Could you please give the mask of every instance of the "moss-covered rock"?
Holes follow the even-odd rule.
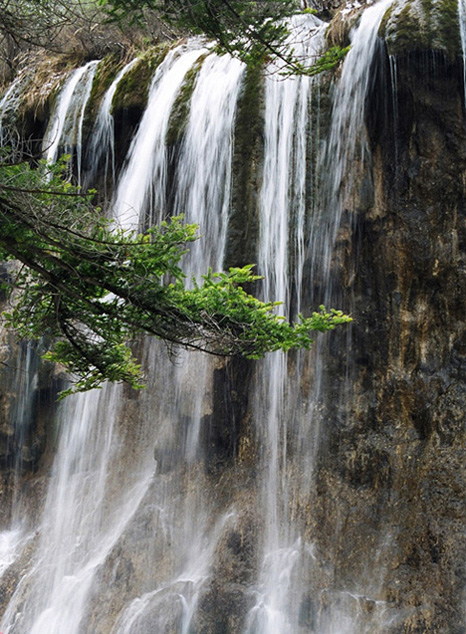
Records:
[[[5,125],[12,137],[20,143],[21,147],[15,149],[24,152],[29,157],[33,156],[38,157],[41,153],[41,142],[54,102],[69,73],[75,68],[84,62],[82,57],[74,55],[53,55],[40,52],[26,58],[23,66],[17,73],[12,87],[17,89],[16,96],[13,92],[10,106],[3,107],[2,114],[2,123],[5,131]]]
[[[120,81],[114,96],[112,109],[114,113],[117,110],[138,108],[137,109],[143,110],[147,103],[150,82],[155,70],[163,60],[169,49],[166,45],[151,48],[141,54],[138,62],[133,67]]]
[[[190,103],[197,77],[207,54],[201,56],[193,66],[187,73],[185,77],[184,83],[178,95],[175,100],[171,113],[166,139],[167,146],[174,145],[180,141],[185,131],[189,115],[189,111]]]
[[[361,13],[360,7],[349,10],[345,8],[343,8],[333,17],[326,32],[326,39],[330,47],[331,46],[338,46],[345,47],[350,45],[350,33],[360,17]]]
[[[118,84],[112,103],[112,113],[114,118],[115,134],[115,165],[118,172],[128,151],[131,140],[143,114],[147,103],[151,80],[156,69],[163,60],[169,49],[168,45],[152,47],[144,52],[132,67],[124,76]]]
[[[228,237],[224,267],[240,266],[257,260],[257,248],[259,213],[259,195],[262,179],[264,143],[264,85],[261,68],[252,68],[247,71],[237,109],[235,129],[235,145],[233,158],[231,211],[229,220]]]
[[[386,41],[389,54],[394,55],[403,55],[416,51],[441,51],[450,59],[461,53],[461,43],[458,11],[456,0],[443,0],[436,2],[429,0],[395,0],[384,16],[378,33]]]
[[[91,92],[86,109],[85,126],[91,122],[95,121],[100,104],[107,90],[123,65],[122,61],[116,54],[110,54],[101,60],[97,67],[94,78]]]

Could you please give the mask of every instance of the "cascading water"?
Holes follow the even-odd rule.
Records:
[[[5,563],[4,570],[8,569],[11,564],[21,553],[34,536],[28,532],[31,528],[25,520],[26,514],[20,489],[16,482],[20,477],[23,467],[23,462],[34,463],[34,456],[23,454],[35,449],[26,442],[29,435],[34,411],[37,406],[38,358],[36,348],[31,344],[20,346],[15,362],[15,387],[18,394],[11,411],[11,421],[14,428],[11,452],[15,457],[12,509],[9,528],[0,534],[0,541],[2,545],[2,558]],[[79,181],[81,170],[81,141],[84,112],[89,96],[98,61],[94,61],[73,72],[67,80],[49,124],[43,144],[44,157],[51,162],[56,161],[60,147],[69,152],[75,146]],[[5,123],[18,105],[28,84],[29,76],[25,73],[21,73],[0,101],[0,139],[2,145],[9,145],[13,150],[13,158],[17,137],[14,125]]]
[[[210,500],[205,499],[202,492],[204,477],[198,450],[200,426],[206,410],[206,392],[211,389],[212,362],[202,354],[179,354],[175,365],[165,370],[164,381],[172,386],[170,400],[166,401],[168,425],[161,426],[156,443],[156,457],[160,474],[153,485],[159,511],[165,518],[164,538],[171,546],[169,574],[149,581],[154,588],[131,602],[112,632],[119,634],[143,633],[149,631],[168,631],[171,626],[182,634],[188,634],[202,589],[209,577],[213,554],[223,530],[234,515],[233,510],[217,515]],[[178,175],[173,196],[175,213],[185,212],[188,222],[197,222],[202,226],[204,235],[183,263],[188,274],[197,275],[208,266],[221,270],[226,232],[226,211],[228,207],[234,115],[244,69],[236,60],[209,55],[198,72],[190,103],[190,113],[176,168]],[[153,344],[147,351],[150,367],[157,367],[166,362],[158,345]],[[167,167],[156,169],[151,186],[156,190],[165,191]],[[177,463],[187,465],[188,490],[185,482],[178,483],[170,473]],[[168,114],[161,115],[162,134],[168,125]],[[198,58],[189,53],[189,59]],[[157,149],[158,157],[164,151]]]
[[[102,567],[111,566],[113,551],[132,541],[131,530],[141,530],[147,522],[157,528],[157,540],[154,544],[151,531],[144,539],[150,542],[141,561],[140,579],[123,598],[122,609],[116,609],[107,630],[120,634],[168,631],[169,626],[187,634],[203,586],[208,576],[213,553],[220,536],[234,513],[230,510],[216,514],[211,503],[202,496],[203,469],[195,463],[200,422],[205,407],[208,366],[205,359],[181,357],[176,367],[169,363],[161,345],[147,345],[145,354],[150,368],[149,389],[140,398],[136,414],[138,418],[131,431],[120,426],[122,402],[120,389],[108,387],[101,392],[72,397],[62,407],[60,416],[61,438],[40,530],[41,539],[29,573],[24,576],[3,618],[2,627],[7,633],[22,632],[77,633],[90,626],[93,597]],[[190,221],[202,221],[209,212],[217,216],[217,221],[209,224],[201,257],[216,268],[221,269],[229,192],[234,114],[244,68],[239,62],[210,55],[199,72],[191,99],[191,116],[178,162],[179,172],[191,176],[178,184],[175,198],[185,209]],[[157,82],[171,88],[165,109],[153,107],[151,124],[157,131],[155,141],[163,141],[172,105],[185,73],[205,50],[180,48],[174,51],[156,73]],[[146,169],[143,179],[148,188],[165,187],[166,164],[151,175],[152,153],[159,157],[159,166],[168,156],[153,144],[142,157],[133,150],[123,180],[127,183]],[[142,223],[146,210],[141,199],[131,200],[128,193],[137,190],[131,186],[124,191],[124,201],[115,200],[115,210],[138,209]],[[198,187],[202,174],[202,161],[214,156],[206,185]],[[181,477],[170,473],[174,462],[191,465]],[[138,225],[124,213],[116,218],[128,229]],[[137,452],[138,464],[136,469],[127,453]],[[119,464],[132,464],[131,472],[114,467]],[[198,272],[193,261],[187,263],[187,271]],[[148,561],[158,568],[157,574]]]
[[[20,527],[0,532],[0,579],[3,574],[13,563],[24,546],[24,534]]]
[[[343,209],[352,193],[355,174],[348,168],[352,162],[359,168],[368,154],[364,136],[364,104],[370,79],[370,69],[377,42],[377,30],[384,13],[390,4],[388,0],[364,11],[359,27],[352,36],[352,48],[345,61],[335,93],[329,138],[322,152],[320,202],[313,201],[316,208],[306,225],[304,207],[307,169],[301,174],[296,169],[310,161],[301,140],[306,138],[307,114],[300,118],[298,104],[309,99],[310,86],[302,87],[300,98],[297,82],[275,82],[269,79],[266,101],[266,152],[262,198],[262,220],[264,229],[261,241],[260,261],[269,281],[266,295],[290,299],[289,280],[295,280],[295,309],[299,312],[304,259],[309,252],[312,268],[307,273],[322,295],[312,298],[313,304],[339,305],[340,298],[334,292],[330,272],[334,245]],[[298,368],[295,378],[284,355],[273,355],[264,362],[262,382],[256,398],[256,418],[265,422],[260,436],[265,439],[264,462],[264,508],[268,512],[264,530],[264,553],[255,606],[250,612],[246,629],[247,634],[281,634],[298,631],[303,626],[308,583],[317,569],[313,544],[304,537],[302,529],[292,516],[294,506],[314,484],[312,477],[316,452],[319,447],[319,421],[321,416],[316,405],[336,396],[326,395],[325,368],[328,363],[328,349],[323,341],[306,361],[312,368],[304,371],[305,364],[301,354],[295,362]],[[334,606],[326,609],[321,618],[313,617],[313,623],[319,633],[345,633],[366,631],[354,607],[358,600],[340,601],[336,595]],[[299,377],[308,373],[314,377],[311,393],[300,397]],[[290,226],[294,228],[295,256],[292,260],[296,271],[290,271]],[[312,229],[304,241],[303,235],[307,225]],[[297,207],[293,216],[293,203],[301,200]]]
[[[177,166],[177,180],[174,207],[175,215],[184,214],[188,223],[197,223],[202,233],[202,238],[192,245],[184,263],[186,272],[197,278],[210,267],[216,272],[222,270],[227,231],[230,196],[234,117],[244,68],[238,61],[225,56],[210,55],[205,60],[197,78],[190,105],[190,112],[185,135]],[[191,352],[180,355],[183,361],[178,363],[175,370],[177,391],[176,404],[185,401],[191,403],[190,424],[186,441],[187,457],[191,462],[197,455],[204,396],[202,386],[207,385],[212,371],[212,361],[205,355],[197,355],[191,358]],[[196,384],[192,384],[189,377],[194,375],[194,367],[197,378]],[[193,387],[186,392],[188,384]]]
[[[42,145],[44,158],[51,163],[56,163],[60,153],[69,154],[75,153],[77,182],[81,184],[82,158],[82,131],[85,109],[91,92],[93,80],[99,61],[92,61],[70,73],[59,95],[56,105],[49,122]]]
[[[193,275],[199,275],[204,272],[206,262],[216,270],[222,270],[230,200],[231,174],[231,165],[233,146],[233,124],[244,66],[236,60],[225,56],[210,55],[205,60],[200,71],[192,97],[184,141],[181,149],[177,172],[177,187],[174,209],[176,215],[185,214],[187,222],[198,223],[204,238],[191,246],[189,270]],[[210,254],[204,253],[208,249]]]
[[[193,50],[189,47],[181,46],[170,51],[157,70],[152,81],[147,107],[129,151],[126,167],[121,175],[112,207],[114,215],[123,226],[131,227],[140,222],[143,213],[148,206],[153,223],[159,221],[164,209],[166,200],[167,154],[165,143],[171,109],[187,72],[206,50],[198,47]]]
[[[241,512],[232,496],[226,504],[217,494],[221,478],[213,486],[200,433],[212,416],[215,371],[221,367],[199,354],[180,354],[173,365],[159,342],[145,342],[142,354],[147,372],[148,389],[137,397],[128,397],[123,388],[107,387],[101,392],[70,397],[59,409],[60,441],[48,491],[36,552],[2,619],[0,627],[6,634],[139,634],[202,631],[196,620],[223,539],[236,546],[234,527]],[[319,82],[306,78],[284,78],[272,72],[266,79],[263,181],[260,197],[259,271],[265,275],[264,298],[284,300],[283,312],[293,316],[309,307],[308,279],[328,282],[322,299],[335,306],[330,276],[331,257],[344,199],[349,196],[348,167],[364,144],[356,141],[363,133],[363,113],[378,25],[389,0],[365,10],[335,93],[331,130],[321,165],[323,210],[308,200],[316,182],[317,161],[319,132],[310,128],[309,113],[318,100]],[[227,56],[218,57],[196,42],[173,49],[156,70],[150,88],[148,106],[131,145],[111,207],[116,220],[128,231],[162,218],[167,209],[199,224],[202,237],[184,261],[187,275],[222,268],[228,229],[236,108],[241,95],[244,67]],[[319,423],[313,404],[323,401],[325,382],[320,379],[328,350],[318,345],[312,356],[271,354],[256,371],[251,418],[256,428],[260,457],[253,493],[259,535],[254,576],[232,591],[247,596],[237,630],[250,634],[288,634],[302,631],[335,634],[368,631],[352,607],[356,595],[346,602],[327,593],[327,603],[338,606],[307,620],[306,605],[318,556],[304,526],[294,516],[304,492],[311,488]],[[63,88],[44,143],[46,157],[56,160],[59,146],[68,144],[63,131],[65,120],[72,116],[79,146],[86,98],[70,113],[77,94],[89,95],[86,71],[95,70],[95,63],[72,74]],[[193,82],[188,115],[180,145],[169,149],[165,142],[174,105],[189,71]],[[302,57],[314,56],[321,49],[325,25],[312,15],[295,18],[300,33],[313,33],[300,43]],[[114,92],[127,66],[117,77],[103,100],[95,133],[95,145],[113,141],[110,110]],[[16,553],[16,533],[0,533],[0,572],[9,566]],[[300,377],[305,372],[316,379],[311,394]],[[314,268],[303,275],[311,261]]]
[[[16,355],[13,380],[16,397],[12,404],[10,426],[13,432],[7,444],[6,451],[7,456],[11,456],[11,467],[13,472],[11,500],[11,506],[8,514],[9,518],[8,527],[0,531],[0,578],[21,555],[34,537],[34,533],[27,514],[27,508],[21,495],[21,487],[20,482],[24,466],[32,461],[31,448],[27,441],[31,431],[32,421],[34,410],[38,377],[38,358],[33,345],[22,344],[19,348]]]
[[[12,409],[12,425],[14,429],[14,435],[12,439],[12,453],[15,457],[14,471],[17,476],[21,473],[24,460],[31,457],[23,455],[24,449],[27,445],[26,440],[31,428],[34,408],[34,399],[38,381],[39,359],[34,345],[23,343],[19,348],[17,357],[14,380],[18,396]],[[21,506],[20,501],[17,497],[18,487],[14,485],[13,512],[12,525],[16,524],[21,514]]]
[[[322,152],[321,165],[321,186],[322,206],[312,225],[309,240],[309,246],[312,264],[310,268],[312,286],[321,290],[312,303],[323,303],[327,306],[341,305],[343,298],[332,276],[332,267],[335,245],[344,211],[353,212],[357,205],[358,187],[363,180],[370,156],[365,125],[365,102],[371,81],[372,63],[380,41],[377,34],[382,18],[394,0],[383,0],[363,11],[358,27],[351,34],[351,48],[344,61],[340,78],[335,90],[330,131]],[[330,580],[328,591],[331,596],[318,620],[318,631],[324,634],[351,634],[381,631],[384,626],[385,602],[376,600],[384,570],[382,565],[375,565],[373,570],[367,574],[365,579],[353,580],[351,591],[337,586],[333,588]],[[344,379],[331,387],[332,381],[328,369],[330,354],[327,341],[318,341],[315,348],[312,373],[315,378],[309,400],[311,404],[314,440],[311,456],[326,450],[319,440],[322,421],[332,411],[350,412],[352,399],[351,350],[351,327],[346,332],[346,365]],[[383,561],[382,553],[390,541],[388,534],[381,534],[373,553],[373,563]],[[307,457],[304,462],[308,478],[303,481],[306,487],[314,487],[312,461]],[[365,601],[371,601],[372,612],[369,617],[364,612]],[[346,310],[351,313],[351,297],[346,297]],[[334,542],[338,543],[338,529],[335,528]],[[301,439],[301,447],[305,442],[305,434]]]
[[[30,78],[28,74],[23,72],[14,80],[0,100],[0,147],[8,147],[14,158],[19,147],[21,147],[21,140],[15,125],[15,117],[16,111],[25,88]]]
[[[101,103],[94,125],[88,150],[86,156],[86,184],[90,186],[94,184],[96,175],[100,163],[103,158],[105,163],[104,172],[104,181],[106,184],[109,167],[111,168],[112,186],[115,182],[115,159],[114,136],[114,119],[112,113],[112,106],[114,97],[120,82],[125,76],[140,60],[136,58],[124,66],[119,72],[108,89]]]
[[[322,193],[324,197],[323,212],[326,216],[327,230],[323,235],[319,224],[319,231],[311,235],[314,277],[322,276],[318,281],[328,291],[320,300],[330,306],[331,286],[329,276],[332,252],[342,213],[344,206],[351,208],[349,200],[356,181],[369,154],[365,134],[364,119],[365,113],[364,104],[371,78],[371,66],[378,40],[377,31],[383,16],[394,0],[383,0],[363,12],[359,26],[352,35],[351,48],[343,64],[342,73],[335,92],[330,133],[326,145],[323,163],[326,173]]]
[[[464,0],[458,0],[458,13],[459,17],[460,29],[461,42],[463,54],[463,79],[465,94],[466,96],[466,4]]]
[[[124,474],[109,469],[113,461],[121,460],[122,447],[115,431],[118,414],[119,398],[114,389],[71,398],[61,411],[61,438],[44,512],[37,552],[29,573],[24,576],[4,617],[7,631],[35,634],[45,631],[55,634],[65,632],[72,634],[80,632],[81,622],[86,610],[91,585],[99,568],[131,519],[148,484],[142,459],[139,468]],[[106,503],[118,494],[118,503],[114,505]]]
[[[259,259],[260,271],[265,275],[264,296],[280,298],[284,302],[283,311],[294,316],[301,310],[302,274],[304,263],[304,237],[306,221],[306,193],[309,161],[307,139],[310,132],[308,114],[312,97],[313,80],[304,77],[284,79],[272,71],[266,81],[265,144],[264,174],[261,196],[261,203]],[[287,416],[298,403],[293,401],[299,386],[289,378],[287,355],[281,353],[268,356],[263,362],[259,378],[259,385],[255,399],[255,414],[263,443],[263,487],[261,504],[266,514],[262,539],[263,554],[258,587],[253,590],[257,597],[256,604],[249,614],[246,630],[246,634],[284,634],[291,631],[298,631],[298,611],[296,604],[296,566],[302,556],[301,539],[292,524],[289,512],[289,489],[287,483]],[[301,48],[296,54],[305,59],[314,59],[322,49],[325,25],[315,17],[294,19],[293,27],[302,35],[305,31],[308,37],[298,40]],[[295,282],[293,307],[290,289],[290,280]],[[291,249],[295,255],[290,263]]]
[[[351,48],[344,61],[340,78],[334,90],[330,130],[322,145],[318,161],[318,171],[320,182],[318,197],[320,201],[316,206],[313,219],[309,226],[307,241],[309,286],[311,290],[310,302],[313,307],[323,304],[327,307],[345,305],[347,312],[351,312],[351,299],[340,295],[332,277],[332,258],[344,210],[352,210],[355,206],[355,193],[358,183],[362,182],[370,154],[368,146],[364,120],[365,112],[365,101],[371,80],[371,65],[379,43],[377,32],[382,19],[393,0],[383,0],[373,6],[369,6],[362,14],[358,25],[351,34]],[[315,353],[311,360],[313,381],[312,392],[308,397],[313,413],[313,453],[319,449],[321,415],[316,411],[329,393],[327,365],[328,352],[326,340],[317,340],[315,347]],[[334,403],[350,402],[351,388],[349,380],[350,368],[345,369],[346,377],[339,387],[339,394],[333,393],[331,397]],[[346,350],[351,348],[351,325],[346,330]],[[306,472],[311,476],[313,459],[310,454],[306,460]],[[346,358],[351,359],[351,355],[347,353]]]
[[[93,61],[71,73],[58,100],[56,108],[51,118],[43,144],[44,157],[51,162],[56,162],[60,147],[69,152],[75,147],[77,161],[77,173],[79,182],[81,170],[81,141],[84,112],[90,93],[98,61]],[[36,352],[32,345],[23,345],[16,360],[16,371],[15,384],[18,395],[11,414],[15,431],[12,441],[14,445],[12,453],[16,456],[14,468],[15,479],[19,478],[22,468],[22,463],[26,456],[30,463],[32,457],[23,455],[26,445],[25,441],[30,431],[32,413],[38,404],[35,400],[37,387],[38,359]],[[31,529],[23,518],[25,514],[20,489],[15,483],[13,487],[13,500],[10,527],[4,532],[0,533],[0,540],[5,551],[2,555],[6,570],[34,536],[27,532]],[[21,74],[2,99],[0,105],[0,121],[2,122],[19,103],[28,78],[26,74]],[[12,145],[14,138],[12,128],[0,124],[1,143]],[[37,606],[35,604],[29,615],[30,620]],[[11,549],[8,555],[7,548]]]

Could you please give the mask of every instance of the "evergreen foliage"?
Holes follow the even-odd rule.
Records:
[[[141,371],[130,350],[131,342],[140,334],[154,335],[168,344],[207,352],[217,355],[241,355],[255,360],[270,351],[311,346],[313,331],[326,331],[350,319],[337,310],[316,312],[293,325],[275,313],[276,303],[264,303],[244,291],[243,286],[259,279],[248,266],[217,274],[210,271],[199,281],[194,280],[188,288],[179,262],[189,243],[197,239],[197,226],[184,224],[179,217],[140,234],[123,231],[113,222],[97,214],[90,203],[90,196],[81,195],[77,189],[62,179],[63,162],[53,168],[42,162],[38,169],[31,169],[27,164],[4,166],[0,170],[0,258],[17,260],[23,265],[14,272],[12,309],[4,317],[23,339],[37,339],[46,337],[52,346],[45,358],[63,365],[78,378],[71,392],[99,387],[105,380],[129,382],[133,387],[141,387]]]
[[[262,64],[269,59],[279,59],[284,65],[284,72],[288,73],[303,74],[312,76],[337,65],[349,49],[334,47],[327,52],[323,59],[300,59],[288,44],[289,28],[288,18],[300,11],[301,3],[297,0],[98,0],[100,4],[106,9],[111,19],[118,22],[128,20],[133,23],[144,24],[146,9],[154,11],[165,21],[194,33],[202,34],[216,41],[220,50],[232,54],[251,66]],[[315,12],[309,9],[305,12]]]
[[[53,167],[43,162],[33,168],[26,162],[8,164],[14,155],[6,149],[0,160],[0,259],[17,261],[10,268],[11,310],[2,317],[24,339],[42,339],[51,344],[46,359],[64,365],[76,378],[75,385],[65,393],[98,387],[105,381],[126,381],[136,388],[142,385],[141,369],[132,354],[130,345],[142,334],[154,335],[170,346],[180,346],[217,355],[241,355],[255,360],[270,351],[311,347],[313,331],[324,331],[351,320],[339,311],[322,308],[307,318],[301,316],[293,325],[277,314],[277,303],[260,301],[245,291],[259,280],[251,266],[231,269],[228,273],[209,272],[200,280],[186,280],[181,267],[182,256],[191,242],[197,239],[197,226],[184,224],[180,217],[140,234],[124,231],[92,205],[93,191],[85,195],[64,179],[66,160]],[[76,12],[85,16],[99,4],[104,6],[112,20],[144,21],[147,9],[179,27],[214,38],[221,49],[239,57],[251,66],[257,66],[273,56],[281,59],[287,72],[313,75],[333,67],[347,51],[334,47],[312,66],[296,58],[285,43],[288,33],[286,18],[297,11],[300,3],[294,0],[100,0],[96,3],[66,2],[62,0],[18,0],[7,2],[0,1],[0,44],[3,51],[7,41],[51,48],[57,34]]]

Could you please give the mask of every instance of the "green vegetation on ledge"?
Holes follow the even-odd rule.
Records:
[[[248,0],[99,0],[99,4],[106,10],[111,21],[122,24],[126,23],[144,25],[149,11],[163,21],[194,34],[201,34],[216,41],[219,51],[228,53],[239,58],[251,67],[257,66],[273,59],[280,59],[287,73],[302,74],[312,76],[334,67],[338,64],[347,51],[336,46],[325,55],[325,60],[309,66],[309,60],[300,58],[288,44],[289,26],[287,19],[298,13],[315,14],[314,10],[303,11],[299,0],[275,0],[268,2],[259,2]]]
[[[436,2],[429,0],[395,0],[385,14],[379,29],[379,34],[386,42],[389,55],[404,55],[416,51],[441,51],[452,60],[461,53],[461,45],[458,9],[456,0],[443,0]]]

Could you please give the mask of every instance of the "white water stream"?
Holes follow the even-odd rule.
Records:
[[[21,144],[20,136],[16,127],[15,114],[23,93],[30,77],[27,73],[23,72],[18,75],[5,92],[0,101],[0,148],[9,147],[10,156],[16,157],[16,152]]]
[[[177,174],[177,187],[174,209],[175,215],[185,214],[187,223],[198,223],[203,238],[191,246],[188,267],[191,274],[198,275],[206,271],[205,266],[206,261],[215,270],[222,270],[230,201],[231,175],[231,165],[233,146],[233,125],[244,66],[237,60],[224,56],[209,55],[204,62],[198,76],[192,98],[185,136],[181,150]]]
[[[114,120],[112,112],[113,100],[120,82],[131,69],[141,61],[136,57],[123,67],[119,72],[106,92],[100,106],[93,128],[89,145],[86,156],[86,184],[90,186],[94,184],[97,171],[101,160],[104,160],[104,182],[106,183],[109,169],[111,170],[112,184],[115,184],[115,149]]]
[[[277,73],[271,72],[266,80],[265,143],[265,158],[261,202],[259,258],[260,271],[264,276],[264,297],[280,298],[284,303],[279,312],[294,316],[300,309],[300,298],[291,306],[290,283],[295,282],[295,297],[301,298],[302,273],[304,265],[305,204],[309,162],[307,138],[310,132],[308,114],[311,104],[314,81],[304,77],[283,78]],[[289,490],[287,480],[287,455],[288,415],[297,402],[298,383],[289,380],[287,354],[275,353],[265,358],[260,371],[257,392],[255,396],[255,415],[264,445],[263,455],[261,503],[268,515],[264,526],[262,561],[258,586],[253,591],[258,599],[248,618],[245,634],[282,634],[298,630],[298,610],[296,605],[295,568],[301,557],[301,539],[290,521],[289,508]],[[323,48],[325,25],[314,16],[295,18],[294,27],[301,36],[295,46],[301,46],[294,52],[306,59],[314,59]],[[294,256],[291,261],[290,245],[293,241]],[[314,36],[301,39],[304,31]]]
[[[99,61],[92,61],[70,73],[59,95],[45,134],[42,146],[44,158],[51,163],[55,163],[60,154],[75,154],[78,184],[81,184],[82,152],[82,131],[85,109],[91,92],[93,80]]]
[[[92,582],[97,572],[133,515],[147,487],[148,476],[142,460],[131,473],[120,474],[111,468],[113,461],[121,460],[122,447],[116,432],[119,403],[118,390],[114,388],[70,398],[60,412],[61,438],[44,512],[39,544],[33,566],[23,578],[4,618],[8,630],[36,634],[46,631],[52,634],[78,634]],[[115,497],[119,500],[115,506],[108,502]]]
[[[365,125],[365,101],[372,78],[372,62],[380,41],[377,34],[382,18],[394,0],[382,0],[363,11],[357,27],[351,33],[351,48],[345,59],[333,99],[331,128],[322,155],[322,169],[324,174],[322,192],[323,205],[321,213],[312,227],[310,238],[313,283],[324,290],[318,299],[327,306],[341,305],[340,291],[334,285],[331,274],[332,259],[343,212],[353,212],[358,202],[358,188],[363,180],[370,156]],[[389,535],[380,534],[378,543],[374,545],[372,565],[368,562],[367,576],[361,579],[353,579],[353,592],[338,587],[334,590],[330,588],[328,606],[318,620],[318,634],[362,634],[383,631],[386,605],[376,599],[384,571],[378,564],[384,558],[380,555],[390,542]],[[329,403],[338,410],[350,412],[352,395],[351,380],[351,326],[346,331],[346,375],[336,388],[330,389],[331,379],[326,368],[329,351],[325,340],[316,341],[315,352],[314,381],[309,401],[316,405],[312,410],[314,438],[319,439],[323,422],[319,406],[325,413],[326,407],[320,403]],[[304,462],[306,471],[312,475],[312,458],[320,448],[318,441]],[[372,612],[369,616],[365,611],[366,601],[371,601]],[[314,480],[310,477],[304,480],[305,486],[315,486]],[[339,535],[335,526],[334,541],[338,543]]]
[[[149,631],[170,631],[170,627],[181,634],[188,634],[202,588],[208,580],[214,552],[223,530],[234,515],[233,511],[216,516],[209,499],[203,496],[204,476],[197,462],[200,458],[198,450],[201,421],[207,410],[213,361],[200,354],[180,353],[174,366],[165,366],[163,381],[171,386],[171,397],[165,403],[168,426],[162,424],[156,444],[156,456],[161,474],[154,487],[159,500],[158,505],[167,521],[164,531],[171,546],[170,574],[147,581],[154,588],[131,601],[112,631],[116,634],[143,634]],[[186,272],[197,275],[208,266],[221,270],[226,232],[226,211],[228,207],[234,115],[243,72],[243,66],[234,60],[210,55],[204,62],[197,76],[190,104],[190,113],[177,167],[179,176],[176,182],[175,213],[185,213],[187,222],[198,222],[203,229],[203,236],[185,260]],[[130,173],[156,191],[157,204],[163,207],[166,190],[167,156],[166,150],[155,147],[152,151],[156,156],[157,169],[153,172],[135,174],[129,166],[126,177],[129,191],[136,191],[129,181]],[[189,468],[187,475],[190,482],[187,492],[182,482],[164,483],[166,469],[171,470],[175,461],[184,461]],[[180,87],[180,68],[186,72],[187,62],[192,64],[205,50],[187,51],[177,67],[167,63],[167,74],[174,73],[176,85]],[[168,127],[169,111],[177,94],[173,90],[170,101],[164,101],[167,110],[159,110],[159,123],[151,122],[161,137]],[[154,342],[147,350],[150,367],[156,367],[165,362],[159,346]],[[135,148],[130,155],[134,161],[139,151],[135,141]],[[153,162],[143,163],[149,171]],[[123,209],[117,198],[116,208]],[[160,77],[159,81],[168,83],[168,79]],[[128,204],[127,190],[123,198]]]
[[[465,98],[466,100],[466,4],[465,0],[458,0],[458,11],[460,28],[460,32],[461,42],[463,54],[463,82],[464,86]]]
[[[166,201],[167,151],[165,143],[171,109],[184,80],[186,73],[206,50],[198,47],[181,46],[172,50],[157,69],[151,85],[147,107],[129,151],[126,166],[120,178],[112,208],[113,213],[123,227],[132,227],[145,220],[142,215],[148,212],[153,222],[159,221],[164,213]]]
[[[311,233],[306,234],[304,205],[307,179],[312,178],[304,139],[310,134],[306,103],[312,98],[309,80],[268,81],[266,99],[266,148],[262,197],[262,231],[259,260],[266,275],[266,296],[285,298],[285,307],[290,301],[290,281],[295,281],[296,305],[290,309],[299,312],[305,255],[310,251],[314,275],[318,274],[325,295],[318,300],[334,307],[341,299],[334,295],[330,275],[333,250],[343,208],[353,190],[354,181],[347,181],[350,163],[363,164],[365,159],[364,103],[370,79],[370,67],[377,43],[377,30],[383,15],[392,0],[385,0],[363,13],[359,26],[352,35],[352,47],[343,65],[341,76],[335,91],[330,133],[320,166],[323,188],[319,210],[310,221]],[[301,609],[307,599],[302,594],[301,579],[315,575],[313,544],[305,540],[300,526],[292,518],[293,503],[306,495],[306,490],[315,484],[312,478],[316,451],[319,447],[319,415],[311,406],[322,401],[327,353],[326,343],[321,342],[310,357],[314,379],[310,395],[299,394],[299,376],[303,373],[302,354],[297,357],[297,377],[292,374],[285,355],[271,354],[265,361],[256,398],[256,417],[261,426],[261,435],[264,439],[263,508],[268,509],[263,538],[263,557],[258,586],[253,590],[258,599],[248,618],[246,634],[284,634],[301,631]],[[357,602],[343,601],[337,595],[335,602],[315,624],[319,634],[359,634],[365,630],[357,614]],[[314,53],[319,51],[321,34],[316,33]],[[294,257],[290,260],[290,239],[294,238]],[[294,444],[291,450],[288,445],[291,438]]]
[[[335,240],[340,224],[342,211],[345,207],[351,209],[351,198],[354,186],[362,173],[363,167],[369,155],[364,122],[365,111],[364,102],[371,79],[371,64],[379,40],[377,31],[384,14],[394,0],[382,0],[376,4],[367,8],[363,13],[358,26],[351,35],[351,48],[344,61],[340,79],[336,87],[333,102],[332,123],[323,158],[323,167],[326,175],[322,194],[324,198],[323,213],[328,215],[323,219],[328,228],[323,232],[320,224],[316,225],[318,230],[312,232],[311,239],[313,243],[312,253],[313,259],[312,271],[322,276],[321,284],[328,289],[325,297],[320,298],[326,305],[330,305],[329,297],[332,292],[328,277]]]
[[[157,544],[148,545],[141,563],[140,582],[131,589],[125,609],[108,629],[117,634],[164,632],[170,627],[187,634],[204,583],[208,579],[213,553],[221,533],[234,515],[232,510],[213,517],[210,500],[203,500],[203,472],[195,465],[200,424],[205,406],[209,364],[202,355],[180,356],[176,366],[168,362],[164,349],[157,342],[147,343],[145,355],[150,365],[149,388],[140,398],[140,414],[131,431],[119,425],[124,408],[120,389],[110,386],[101,391],[68,398],[60,412],[61,438],[40,530],[40,541],[31,569],[23,578],[1,624],[6,632],[79,634],[85,628],[100,570],[111,560],[118,543],[130,539],[128,526],[138,531],[138,515],[146,516],[157,529]],[[191,100],[192,109],[179,159],[179,172],[187,177],[177,183],[176,203],[184,206],[190,222],[207,220],[208,212],[218,219],[208,225],[201,252],[202,260],[220,270],[222,263],[229,195],[234,116],[244,68],[239,62],[211,55],[198,75]],[[145,137],[136,136],[123,179],[126,185],[123,202],[117,196],[114,208],[124,212],[116,218],[128,229],[138,226],[139,217],[125,212],[128,205],[143,218],[147,210],[141,197],[132,198],[142,180],[146,187],[165,192],[166,154],[157,144],[163,141],[171,107],[187,71],[205,50],[176,48],[156,73],[153,90],[169,85],[171,95],[151,111],[150,127],[156,129],[150,148],[145,145],[147,129],[141,125]],[[169,462],[175,460],[192,465],[184,478],[171,479]],[[213,157],[208,179],[202,187],[203,162]],[[197,273],[194,261],[187,259],[188,272]],[[159,169],[153,172],[152,153],[157,155]],[[127,456],[134,451],[138,456],[136,465]],[[131,471],[116,467],[131,464]],[[142,144],[147,154],[139,154]],[[151,533],[145,539],[155,541]]]

